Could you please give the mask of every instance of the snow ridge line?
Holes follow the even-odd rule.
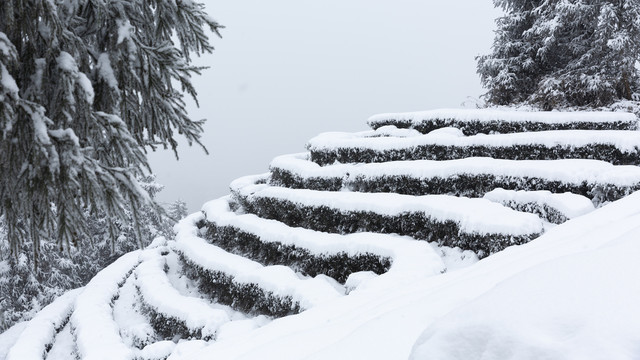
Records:
[[[428,111],[400,113],[391,113],[374,115],[368,119],[367,124],[374,129],[391,125],[401,128],[410,128],[425,134],[436,129],[447,127],[455,127],[461,129],[465,135],[474,135],[480,133],[490,133],[494,132],[507,133],[558,130],[637,130],[638,120],[634,114],[625,112],[540,112],[504,111],[496,109],[437,109]]]
[[[525,243],[538,236],[544,231],[541,219],[533,214],[521,213],[483,199],[460,198],[442,195],[409,196],[390,193],[377,193],[323,192],[311,190],[282,188],[256,183],[266,181],[268,174],[241,178],[230,184],[233,198],[247,211],[264,218],[277,220],[292,227],[301,227],[318,231],[343,234],[362,232],[394,233],[428,241],[436,241],[441,245],[471,250],[482,257],[501,250],[507,246]]]
[[[570,192],[591,198],[596,205],[617,200],[635,191],[640,190],[640,167],[629,165],[614,165],[603,161],[583,159],[541,160],[514,160],[483,158],[470,158],[440,161],[427,160],[400,161],[380,163],[319,165],[309,160],[309,152],[276,157],[270,164],[270,185],[324,191],[339,191],[345,189],[358,192],[391,192],[409,195],[444,194],[472,197],[480,197],[496,188],[511,190],[547,190],[555,193]]]
[[[113,300],[119,296],[119,289],[140,262],[140,256],[149,250],[138,250],[122,256],[106,268],[101,271],[85,286],[84,291],[76,298],[76,305],[71,317],[71,324],[72,330],[75,335],[78,354],[82,360],[134,359],[135,355],[134,351],[124,343],[120,335],[118,326],[113,319]]]
[[[423,276],[429,276],[441,273],[445,270],[444,264],[429,244],[415,241],[411,238],[375,233],[363,233],[344,235],[326,233],[300,228],[293,228],[274,220],[263,219],[252,214],[237,214],[231,211],[229,204],[230,196],[206,203],[203,207],[207,223],[205,232],[208,239],[227,250],[236,249],[248,257],[260,259],[262,263],[280,263],[294,268],[307,275],[323,274],[332,277],[341,283],[345,282],[352,273],[364,271],[371,271],[377,274],[410,270],[415,274],[415,268],[425,269]]]
[[[486,135],[482,134],[464,137],[459,129],[446,128],[437,130],[425,135],[408,137],[376,137],[374,131],[355,133],[323,133],[309,140],[307,147],[311,154],[311,160],[321,165],[328,165],[336,162],[345,163],[361,163],[386,162],[404,160],[451,160],[472,157],[488,157],[500,159],[523,160],[586,159],[604,160],[615,165],[635,165],[640,163],[640,131],[591,130],[566,130]]]
[[[155,255],[146,259],[135,269],[135,285],[143,302],[143,308],[153,327],[159,335],[169,340],[177,334],[184,338],[195,337],[207,340],[215,339],[216,331],[221,325],[230,321],[228,314],[222,310],[211,308],[204,300],[181,295],[171,284],[164,270],[167,265],[165,256],[170,252],[166,247],[161,247]]]
[[[39,360],[45,357],[54,341],[58,332],[68,323],[77,297],[83,290],[83,288],[79,288],[67,292],[59,297],[53,302],[38,312],[34,318],[29,322],[7,354],[6,360]]]

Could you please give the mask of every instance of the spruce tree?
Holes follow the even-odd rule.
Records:
[[[117,220],[116,225],[118,233],[114,242],[107,230],[108,219],[105,214],[87,214],[87,227],[90,237],[81,237],[78,241],[80,246],[66,249],[62,252],[58,251],[58,245],[54,239],[42,238],[40,242],[40,253],[36,259],[33,253],[33,243],[27,242],[23,243],[18,254],[11,256],[9,252],[9,242],[3,217],[0,217],[0,333],[18,322],[28,320],[43,307],[68,290],[86,285],[94,275],[124,254],[137,248],[136,241],[130,241],[136,237],[130,209],[124,208],[129,217],[125,221]],[[157,237],[163,236],[168,239],[173,233],[172,228],[176,221],[165,216],[160,217],[149,206],[140,210],[141,215],[139,220],[142,246],[147,246]],[[164,187],[157,183],[153,175],[138,179],[141,186],[152,199]],[[38,266],[33,266],[37,260]]]
[[[640,59],[640,0],[607,1],[603,0],[550,0],[542,1],[500,0],[494,2],[505,11],[505,16],[497,20],[498,27],[492,53],[478,58],[478,70],[483,84],[488,90],[486,97],[490,103],[499,105],[518,104],[531,104],[547,110],[570,107],[589,108],[608,106],[618,101],[632,100],[639,86],[638,71],[634,65]]]
[[[213,51],[205,31],[209,27],[216,35],[221,27],[204,12],[204,5],[190,0],[116,0],[106,1],[84,0],[61,1],[41,0],[2,0],[0,4],[0,202],[0,216],[4,216],[12,252],[17,252],[24,241],[32,242],[34,251],[38,251],[40,238],[56,238],[59,247],[75,243],[83,234],[88,237],[87,218],[98,213],[106,214],[108,232],[112,240],[118,236],[117,221],[127,221],[129,210],[140,237],[139,213],[144,206],[159,207],[137,183],[136,178],[149,171],[145,152],[158,146],[176,148],[175,132],[183,135],[191,143],[199,143],[203,121],[193,121],[187,115],[184,99],[185,93],[195,99],[196,93],[190,78],[203,69],[192,65],[192,57]]]
[[[536,53],[538,49],[535,42],[528,39],[525,35],[533,26],[535,19],[533,11],[542,1],[494,0],[495,5],[501,7],[508,14],[496,20],[497,27],[492,54],[478,57],[478,70],[483,84],[488,90],[486,97],[489,103],[500,105],[505,105],[524,102],[535,89],[537,78],[541,70],[540,64],[535,61]]]

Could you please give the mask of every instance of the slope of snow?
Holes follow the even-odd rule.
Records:
[[[18,339],[28,324],[28,321],[24,321],[16,324],[10,328],[1,333],[0,334],[0,360],[5,360],[8,353],[11,348],[15,343]]]
[[[414,349],[411,359],[488,360],[533,359],[632,359],[640,357],[640,282],[632,279],[640,273],[640,247],[637,243],[638,233],[636,227],[606,246],[548,261],[531,267],[502,282],[478,298],[447,315],[428,328],[421,336]]]
[[[443,275],[377,291],[370,289],[345,297],[295,316],[279,319],[256,331],[248,338],[241,341],[217,342],[198,352],[187,354],[181,358],[218,359],[249,359],[262,358],[285,359],[408,359],[416,340],[420,337],[413,359],[422,359],[422,354],[441,355],[431,358],[450,359],[438,350],[449,350],[454,358],[456,346],[464,346],[465,359],[534,359],[536,354],[557,355],[562,341],[568,339],[574,349],[571,359],[591,354],[601,359],[635,359],[639,353],[640,335],[640,290],[638,281],[640,246],[636,236],[640,231],[640,192],[554,228],[543,236],[527,244],[506,249],[467,268]],[[527,338],[537,351],[523,354]],[[493,338],[505,340],[497,348],[487,347]],[[522,329],[509,335],[513,325],[522,323]],[[512,292],[525,291],[513,299]],[[601,285],[606,292],[596,293]],[[553,310],[557,299],[559,308]],[[597,328],[603,329],[602,338]]]
[[[82,359],[92,360],[97,359],[132,359],[134,355],[133,350],[123,342],[118,325],[113,318],[112,301],[119,296],[119,285],[124,282],[128,276],[139,263],[139,256],[144,252],[139,250],[127,254],[121,257],[109,266],[98,273],[86,286],[83,292],[77,297],[75,309],[71,316],[71,326],[76,336],[77,349]]]
[[[73,308],[75,300],[84,288],[68,291],[36,314],[33,319],[28,322],[26,326],[9,351],[6,357],[7,360],[16,360],[39,359],[47,351],[47,347],[53,344],[57,330],[65,325]]]

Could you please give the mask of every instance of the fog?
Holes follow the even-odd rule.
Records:
[[[153,171],[165,188],[159,196],[160,202],[171,202],[179,198],[186,201],[191,211],[197,211],[204,202],[227,194],[229,181],[241,176],[266,172],[271,159],[278,155],[305,151],[305,142],[320,132],[367,130],[366,119],[375,113],[410,111],[459,106],[483,93],[476,70],[475,56],[489,52],[493,40],[494,20],[500,14],[491,1],[463,0],[437,1],[327,0],[323,1],[291,0],[260,1],[256,0],[205,0],[208,13],[226,27],[222,32],[223,38],[211,38],[216,51],[197,60],[197,64],[211,67],[193,81],[199,93],[200,108],[189,102],[190,115],[195,119],[207,118],[202,140],[211,154],[207,156],[199,146],[189,147],[184,141],[180,141],[178,162],[172,151],[158,151],[149,155]]]

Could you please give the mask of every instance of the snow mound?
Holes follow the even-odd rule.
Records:
[[[7,355],[6,360],[40,359],[42,354],[46,352],[46,348],[54,343],[57,331],[65,325],[73,308],[74,301],[82,289],[68,291],[43,309],[30,321],[26,324],[24,329],[14,342]]]
[[[626,233],[610,236],[606,245],[598,248],[547,261],[543,261],[505,280],[476,299],[460,307],[433,324],[422,334],[413,350],[411,359],[507,360],[513,359],[633,359],[640,355],[640,314],[637,307],[640,300],[640,282],[634,280],[634,274],[640,274],[640,248],[637,237],[640,226],[630,227],[626,224]],[[637,223],[640,218],[636,215],[628,219]]]

